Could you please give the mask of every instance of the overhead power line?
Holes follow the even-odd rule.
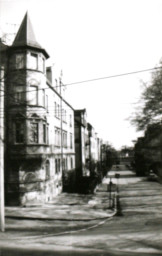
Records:
[[[67,84],[63,83],[62,84],[61,86],[68,86],[78,84],[91,82],[101,80],[114,78],[119,77],[131,75],[139,73],[151,71],[161,69],[162,67],[162,66],[157,67],[151,68],[149,69],[141,70],[125,73],[118,74],[104,77],[90,79],[88,80],[84,80],[76,82],[68,83]],[[36,89],[30,90],[22,90],[21,93],[25,93],[32,92],[36,91],[43,90],[51,89],[51,87],[47,87],[49,88],[38,88],[35,90]],[[7,96],[13,95],[16,93],[14,92],[10,93],[6,93],[4,90],[4,96],[5,96],[9,95]],[[60,85],[58,86],[54,86],[53,89],[55,89],[57,91],[56,88],[60,87]],[[5,78],[6,77],[2,78],[5,79]],[[56,93],[60,94],[59,93],[59,92]],[[1,91],[3,91],[2,89]]]
[[[97,78],[86,80],[76,82],[65,84],[63,85],[66,86],[77,84],[86,83],[95,81],[107,79],[114,78],[118,77],[131,75],[139,73],[146,72],[159,69],[162,68],[162,66],[158,67],[156,67],[148,69],[135,71],[131,72],[118,74],[104,77]]]

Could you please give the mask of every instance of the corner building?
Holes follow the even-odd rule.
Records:
[[[6,203],[10,205],[25,205],[33,202],[46,202],[50,200],[64,189],[64,178],[65,174],[75,169],[74,129],[74,110],[62,97],[60,93],[55,88],[51,81],[48,80],[46,74],[46,61],[49,57],[48,53],[40,45],[36,39],[27,13],[24,18],[13,43],[10,47],[5,48],[6,50],[7,63],[5,69],[5,96],[5,136],[6,140],[5,155],[5,193]]]

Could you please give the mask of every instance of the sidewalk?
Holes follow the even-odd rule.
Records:
[[[51,235],[56,235],[64,233],[70,233],[78,231],[92,228],[94,226],[99,225],[109,218],[115,215],[117,209],[110,209],[109,193],[107,191],[107,185],[103,179],[103,183],[99,185],[96,193],[88,195],[73,194],[63,193],[53,199],[53,201],[43,204],[31,204],[25,207],[5,207],[5,221],[6,223],[5,228],[5,232],[0,232],[0,246],[4,244],[4,240],[25,239],[38,236]]]
[[[102,190],[102,193],[98,192],[94,195],[87,195],[71,194],[63,193],[56,197],[53,201],[43,204],[28,205],[27,207],[5,207],[5,215],[7,218],[24,219],[50,220],[71,220],[75,221],[84,220],[92,220],[106,218],[112,215],[114,211],[109,208],[109,200],[107,191]],[[102,185],[99,186],[102,187]]]

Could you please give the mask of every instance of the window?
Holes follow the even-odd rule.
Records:
[[[59,128],[55,128],[55,145],[60,147],[61,145],[61,132]]]
[[[67,114],[66,116],[66,110],[64,110],[64,122],[66,122],[66,118]]]
[[[54,105],[54,113],[55,117],[60,118],[60,105],[55,102]]]
[[[58,146],[61,146],[61,132],[59,128],[58,133]]]
[[[68,169],[68,162],[66,157],[65,162],[65,167],[67,171]]]
[[[16,92],[15,95],[15,102],[19,103],[23,101],[23,93],[21,92]]]
[[[51,178],[50,177],[50,163],[48,159],[45,164],[46,178],[47,179]]]
[[[63,171],[67,170],[67,158],[64,158],[62,161],[62,169]]]
[[[42,58],[39,58],[39,70],[43,72],[44,74],[45,70],[45,62],[44,58],[40,57]]]
[[[54,116],[57,117],[57,104],[58,103],[54,102]]]
[[[58,103],[57,110],[57,117],[60,118],[60,105]]]
[[[32,122],[31,125],[31,129],[30,142],[34,143],[38,143],[38,123],[34,122]]]
[[[62,162],[62,170],[65,171],[65,159],[63,159]]]
[[[30,58],[30,68],[36,70],[38,69],[38,58],[37,54],[31,53]]]
[[[15,124],[15,142],[18,143],[23,143],[24,141],[24,123],[21,121],[16,121]]]
[[[65,123],[66,121],[66,110],[64,109],[62,109],[62,119]]]
[[[45,74],[45,59],[43,58],[42,57],[43,61],[43,71]]]
[[[46,95],[46,108],[48,112],[48,95]]]
[[[60,159],[55,159],[55,172],[58,173],[60,172]]]
[[[73,169],[73,158],[71,156],[71,169]]]
[[[45,89],[42,89],[42,104],[45,108]]]
[[[30,86],[28,96],[29,94],[29,103],[32,105],[38,105],[38,90],[37,86]]]
[[[69,119],[70,117],[69,123],[70,121],[70,126],[72,126],[72,115],[70,114]]]
[[[67,145],[67,132],[65,131],[64,130],[62,134],[63,140],[63,147],[65,147],[66,149]]]
[[[24,95],[23,86],[16,86],[15,89],[14,98],[16,103],[22,103],[24,100]]]
[[[58,168],[57,163],[57,159],[55,159],[55,172],[58,173],[58,169],[57,166]]]
[[[25,66],[25,59],[24,54],[16,54],[16,67],[14,68],[19,69],[23,69]]]
[[[46,136],[47,138],[46,141],[47,139],[46,143],[49,144],[49,129],[47,125],[47,135]]]
[[[60,172],[60,159],[58,159],[58,172]]]
[[[58,146],[58,134],[56,133],[58,133],[56,128],[55,130],[55,145]]]
[[[71,132],[70,134],[70,147],[72,150],[73,146],[73,137]]]
[[[47,141],[46,127],[46,124],[43,124],[43,143],[46,143]]]

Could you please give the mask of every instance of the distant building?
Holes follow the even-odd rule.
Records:
[[[134,151],[133,147],[125,147],[127,146],[124,147],[119,151],[120,163],[121,164],[131,165],[134,161]]]
[[[90,171],[91,175],[95,175],[93,174],[97,173],[97,164],[100,160],[98,159],[99,155],[99,150],[101,150],[97,147],[101,145],[98,144],[97,135],[98,134],[96,134],[93,126],[89,123],[87,123],[88,134],[89,146],[89,157],[90,167]]]
[[[87,137],[88,139],[87,132],[86,110],[82,109],[80,110],[76,110],[74,111],[75,123],[75,147],[76,159],[75,157],[76,162],[75,167],[76,165],[76,179],[78,183],[81,177],[89,175],[89,168],[87,168],[86,158],[87,146]]]
[[[9,47],[3,46],[1,54],[4,57],[1,63],[5,68],[5,146],[5,167],[6,201],[9,204],[19,204],[23,205],[34,202],[45,202],[50,200],[64,189],[64,185],[66,174],[75,168],[74,125],[74,109],[62,98],[61,91],[54,89],[54,82],[50,77],[52,74],[50,69],[47,70],[48,77],[46,74],[46,60],[49,56],[46,50],[40,46],[36,39],[28,14],[26,14],[18,31],[13,44]],[[60,80],[58,84],[60,90],[63,88]]]

